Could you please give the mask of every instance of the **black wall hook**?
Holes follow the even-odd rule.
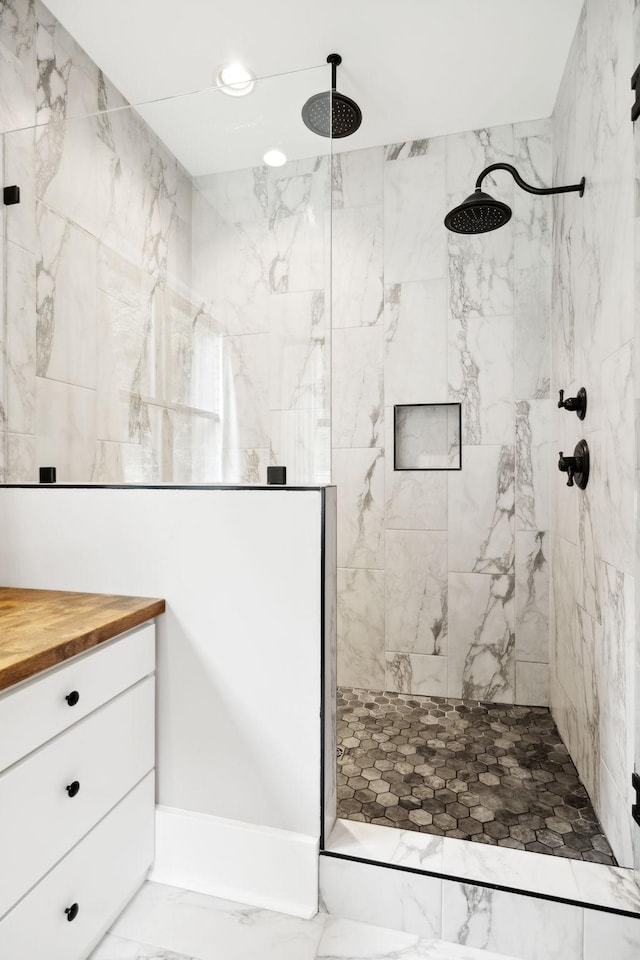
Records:
[[[586,415],[587,405],[587,393],[584,387],[580,387],[576,397],[564,399],[564,389],[559,389],[559,398],[557,406],[571,412],[575,412],[580,420],[584,420]]]

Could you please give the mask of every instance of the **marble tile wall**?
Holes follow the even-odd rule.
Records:
[[[197,178],[194,200],[193,288],[201,296],[200,310],[213,318],[220,337],[222,397],[221,412],[221,481],[265,483],[268,463],[286,465],[288,483],[322,483],[330,480],[330,322],[329,285],[330,219],[328,215],[330,182],[328,157],[317,157],[272,168],[266,166]],[[364,425],[344,422],[339,429],[360,430]]]
[[[0,416],[3,437],[0,467],[4,481],[34,481],[38,465],[55,465],[61,481],[188,481],[208,478],[219,460],[219,397],[201,381],[219,353],[216,331],[191,294],[191,233],[193,184],[189,176],[133,109],[99,113],[126,105],[121,95],[41,2],[8,0],[0,6],[0,62],[3,183],[19,183],[23,197],[19,206],[4,208],[3,230],[6,282],[2,345],[4,358]]]
[[[619,0],[612,4],[586,0],[553,113],[553,180],[558,183],[573,183],[586,176],[584,199],[571,195],[554,198],[553,242],[551,395],[563,388],[570,397],[583,385],[589,393],[586,420],[551,406],[553,449],[570,451],[583,436],[590,446],[592,471],[586,491],[568,488],[552,467],[551,504],[552,605],[550,703],[558,727],[585,784],[619,863],[630,867],[633,861],[630,781],[634,756],[635,584],[637,539],[634,523],[635,410],[634,361],[635,346],[634,291],[634,129],[629,120],[629,79],[637,62],[640,44],[633,55],[633,0]]]
[[[482,167],[499,160],[514,162],[528,181],[548,185],[551,175],[551,122],[545,120],[340,154],[333,158],[333,478],[338,488],[339,639],[338,674],[340,684],[371,689],[546,705],[548,696],[549,516],[549,361],[551,204],[513,190],[513,182],[504,174],[493,185],[498,195],[513,206],[514,218],[505,230],[472,239],[447,233],[442,223],[446,210],[469,194]],[[393,405],[459,402],[462,406],[462,471],[394,471]]]
[[[1,338],[4,361],[0,385],[0,478],[10,481],[34,481],[39,465],[56,465],[58,481],[137,482],[265,482],[268,462],[287,464],[289,483],[321,482],[330,478],[328,290],[329,268],[329,161],[319,157],[271,171],[265,167],[194,181],[39,0],[8,0],[0,6],[0,67],[3,182],[21,184],[22,204],[2,209],[7,283]]]

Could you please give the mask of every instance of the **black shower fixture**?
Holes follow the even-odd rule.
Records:
[[[532,194],[547,195],[577,191],[582,198],[586,180],[583,176],[579,184],[561,187],[541,188],[531,186],[526,183],[511,164],[501,163],[494,163],[485,168],[477,179],[474,193],[447,214],[443,222],[450,231],[462,234],[478,234],[492,231],[504,225],[511,219],[512,211],[508,205],[481,191],[481,185],[484,177],[496,170],[506,170],[512,175],[516,183],[524,190]]]
[[[588,443],[583,439],[578,442],[574,449],[574,455],[565,457],[562,451],[559,454],[558,469],[562,472],[566,472],[568,476],[567,486],[571,487],[577,485],[580,489],[584,490],[588,484],[590,465],[590,457]]]
[[[309,98],[302,108],[301,115],[306,126],[313,132],[323,137],[342,138],[353,134],[360,126],[362,119],[362,113],[358,105],[350,98],[343,94],[337,92],[336,87],[337,66],[342,62],[341,55],[333,53],[327,57],[327,63],[332,64],[332,72],[331,91],[318,93]]]
[[[587,393],[585,388],[581,387],[578,391],[576,397],[564,398],[564,390],[560,389],[559,393],[558,408],[563,408],[568,411],[575,412],[577,416],[580,420],[584,420],[586,415],[587,407]]]

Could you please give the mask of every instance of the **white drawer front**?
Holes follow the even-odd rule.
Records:
[[[14,763],[154,670],[155,664],[155,625],[150,623],[122,637],[98,647],[21,685],[16,689],[0,696],[0,771]],[[70,706],[65,698],[74,692],[80,695],[77,704]]]
[[[10,869],[0,869],[0,917],[4,914],[154,766],[154,707],[155,677],[150,676],[0,775],[0,849],[4,863],[11,865]]]
[[[102,936],[142,882],[153,859],[154,839],[154,774],[150,774],[59,863],[0,923],[0,957],[12,960],[83,960]],[[72,922],[68,921],[65,909],[78,903],[78,912]]]

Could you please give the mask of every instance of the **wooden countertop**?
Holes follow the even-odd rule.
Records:
[[[151,619],[165,611],[165,600],[113,595],[10,588],[0,588],[0,690],[39,673]]]

